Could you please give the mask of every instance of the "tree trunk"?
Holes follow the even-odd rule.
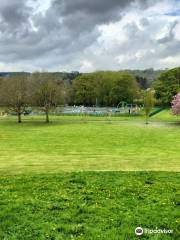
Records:
[[[149,119],[149,115],[147,114],[146,114],[146,124],[149,124],[149,120],[148,122]]]
[[[49,111],[47,109],[45,113],[46,115],[46,123],[49,123]]]
[[[18,112],[18,123],[21,123],[22,122],[21,118],[21,114],[22,113]]]

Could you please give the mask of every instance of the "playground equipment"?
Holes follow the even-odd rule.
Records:
[[[140,112],[141,108],[136,104],[128,104],[127,102],[121,101],[117,106],[118,112],[129,114],[136,113]]]
[[[124,102],[122,102],[118,104],[118,107],[94,107],[76,106],[67,106],[63,108],[60,110],[57,109],[56,112],[57,114],[82,115],[114,115],[133,114],[137,114],[140,112],[140,108],[135,104],[128,104]]]

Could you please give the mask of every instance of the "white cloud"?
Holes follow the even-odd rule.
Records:
[[[174,33],[175,34],[175,38],[180,41],[180,21],[178,21],[178,23],[175,28]]]
[[[93,63],[88,60],[84,60],[81,64],[80,69],[81,72],[87,72],[85,71],[90,72],[94,70],[94,66]]]
[[[34,14],[37,13],[35,14],[40,13],[45,14],[45,13],[49,8],[51,6],[52,0],[42,0],[44,1],[40,0],[30,0],[27,2],[27,6],[28,5],[33,8],[34,12]]]
[[[108,65],[103,63],[107,60],[109,69],[122,69],[131,68],[133,69],[138,68],[140,69],[153,67],[157,69],[160,68],[174,67],[179,65],[179,54],[177,50],[177,46],[180,49],[180,27],[180,17],[172,15],[172,16],[165,14],[176,10],[173,1],[164,1],[146,9],[135,8],[131,7],[128,11],[124,12],[124,16],[120,21],[99,27],[101,34],[98,40],[98,46],[95,42],[94,49],[99,47],[102,51],[98,50],[100,56],[93,56],[90,51],[88,53],[90,57],[95,63],[96,68],[101,69],[106,68]],[[158,40],[163,38],[167,41],[162,44]],[[168,44],[168,39],[171,43]],[[174,29],[171,28],[175,25]]]

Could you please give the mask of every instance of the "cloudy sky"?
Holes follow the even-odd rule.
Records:
[[[174,67],[180,65],[180,0],[42,0],[0,0],[0,71],[33,71],[37,70],[60,71],[74,71],[89,72],[97,70],[143,69],[152,67],[156,69],[161,69]]]

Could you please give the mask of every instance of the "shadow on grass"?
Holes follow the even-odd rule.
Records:
[[[14,119],[1,119],[0,122],[1,126],[5,126],[9,127],[11,126],[22,127],[20,126],[26,127],[31,126],[36,127],[34,126],[41,127],[48,127],[55,126],[59,125],[59,126],[63,125],[80,124],[87,124],[88,122],[92,122],[94,121],[77,120],[60,120],[62,119],[56,120],[50,120],[49,124],[41,119],[27,119],[21,121],[23,122],[19,123]]]
[[[18,123],[16,118],[14,117],[10,117],[6,118],[0,118],[0,124],[4,126],[27,126],[48,127],[60,125],[85,124],[89,123],[110,124],[119,124],[117,125],[123,124],[127,124],[131,126],[134,125],[142,126],[142,127],[146,126],[153,127],[180,127],[180,121],[170,121],[172,122],[164,121],[150,121],[149,124],[145,124],[145,123],[144,119],[137,119],[139,118],[131,119],[110,119],[107,117],[105,117],[101,119],[92,119],[84,117],[80,118],[69,118],[71,119],[65,118],[59,119],[55,119],[51,118],[49,123],[46,123],[44,119],[42,118],[26,118],[22,119],[22,123]]]
[[[180,127],[180,121],[178,122],[172,122],[168,124],[171,126],[176,127]]]

